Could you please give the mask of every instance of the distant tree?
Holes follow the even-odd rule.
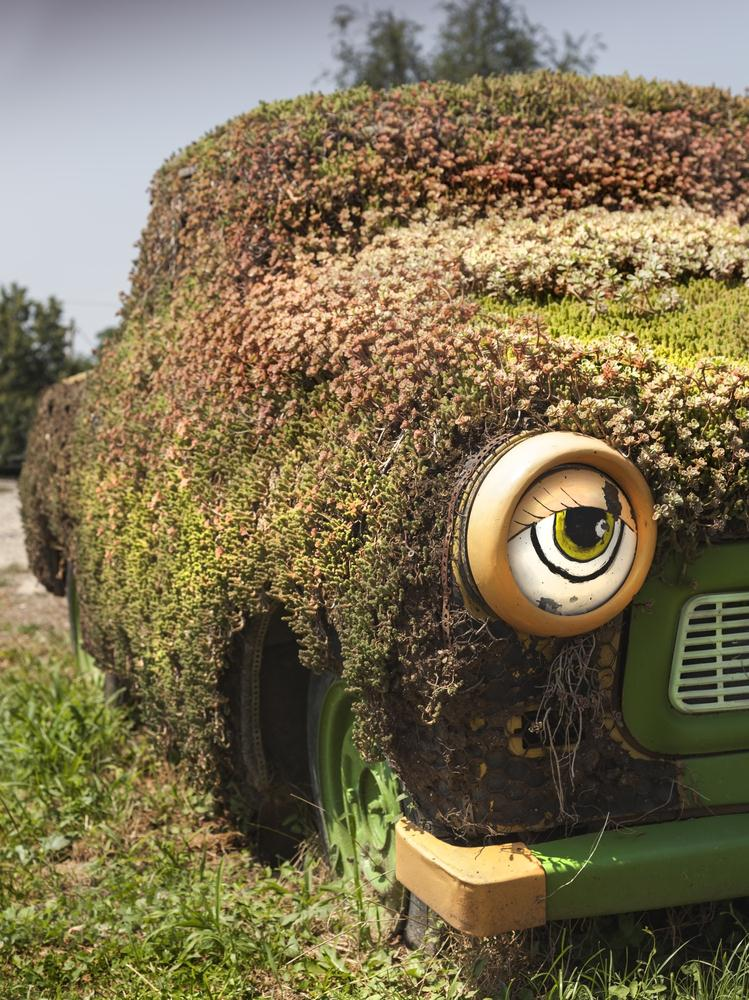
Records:
[[[561,48],[541,25],[532,23],[523,10],[504,0],[452,0],[441,5],[446,16],[439,30],[438,47],[432,63],[432,78],[460,82],[473,77],[533,71],[544,67],[586,73],[593,68],[600,43],[595,38],[590,48],[585,49],[586,35],[576,39],[565,33]]]
[[[63,377],[81,371],[90,366],[90,361],[72,355],[73,322],[64,322],[62,304],[52,296],[44,303],[30,299],[25,289],[12,283],[8,288],[0,287],[0,468],[13,468],[19,466],[25,451],[26,437],[39,391]]]
[[[422,57],[418,36],[424,28],[411,19],[398,17],[392,10],[376,10],[366,25],[363,42],[357,46],[351,36],[350,29],[363,20],[363,13],[346,4],[335,7],[332,19],[333,27],[338,36],[333,55],[339,66],[334,78],[338,87],[344,88],[365,82],[377,90],[419,81],[428,77],[429,67]]]
[[[333,54],[339,66],[334,78],[339,87],[367,83],[374,88],[383,89],[420,80],[444,79],[459,82],[471,77],[532,71],[543,67],[586,74],[593,69],[602,44],[596,35],[590,42],[586,35],[575,37],[565,32],[561,43],[556,42],[543,27],[530,21],[522,8],[507,0],[450,0],[440,5],[445,17],[439,27],[436,49],[429,59],[423,56],[418,37],[424,28],[414,21],[399,17],[391,9],[378,9],[367,21],[357,44],[351,36],[351,27],[361,23],[365,16],[350,5],[336,7],[332,23],[337,38]]]

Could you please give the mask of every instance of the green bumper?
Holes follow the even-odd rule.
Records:
[[[546,914],[548,920],[640,910],[731,898],[749,894],[749,814],[716,816],[626,828],[597,835],[578,836],[531,846],[531,850],[546,872]]]
[[[401,818],[396,825],[396,878],[453,926],[469,934],[484,936],[543,924],[547,921],[673,906],[749,895],[749,814],[734,814],[625,828],[531,845],[520,843],[467,847],[447,843]]]

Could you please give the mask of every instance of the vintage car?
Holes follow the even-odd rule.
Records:
[[[178,153],[158,173],[118,337],[107,344],[93,373],[50,389],[41,400],[21,484],[30,563],[50,590],[70,598],[77,644],[135,704],[147,732],[255,829],[262,850],[274,853],[296,843],[305,802],[314,803],[331,863],[400,907],[405,888],[458,929],[480,936],[566,918],[721,899],[749,893],[749,489],[749,99],[683,85],[543,73],[379,93],[364,89],[261,106]]]

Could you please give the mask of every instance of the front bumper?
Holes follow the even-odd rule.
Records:
[[[749,895],[749,813],[674,821],[577,836],[528,846],[521,843],[476,847],[450,845],[401,818],[396,827],[396,873],[398,880],[452,926],[470,935],[483,936],[542,925],[551,920],[660,908]]]

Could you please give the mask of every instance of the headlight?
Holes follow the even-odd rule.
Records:
[[[499,618],[518,630],[536,635],[567,636],[585,633],[610,621],[630,602],[644,582],[652,562],[656,536],[651,491],[638,469],[612,447],[591,437],[569,432],[550,432],[517,440],[490,456],[474,471],[459,502],[453,540],[453,569],[468,610],[478,618]]]

